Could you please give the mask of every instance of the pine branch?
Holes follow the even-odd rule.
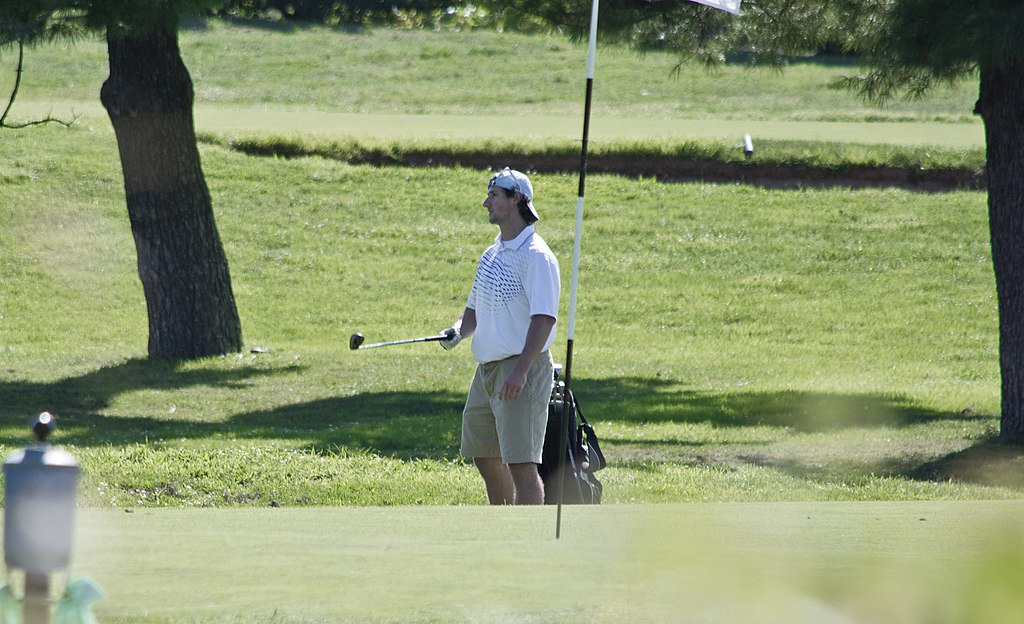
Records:
[[[0,128],[16,129],[49,123],[57,123],[65,127],[69,127],[75,123],[82,115],[75,115],[71,121],[66,121],[52,116],[52,111],[46,118],[23,123],[8,123],[7,118],[12,109],[18,93],[24,69],[24,45],[23,40],[18,39],[18,61],[16,71],[16,76],[13,88],[7,104],[2,114],[0,114]]]

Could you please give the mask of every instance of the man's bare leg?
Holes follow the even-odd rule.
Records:
[[[516,492],[513,479],[508,466],[503,463],[500,458],[474,457],[474,463],[484,480],[490,504],[494,505],[515,504]]]
[[[544,489],[542,480],[538,474],[537,464],[531,463],[523,463],[519,464],[509,464],[508,468],[514,485],[515,505],[544,504]]]

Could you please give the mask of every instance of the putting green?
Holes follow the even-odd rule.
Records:
[[[564,507],[561,540],[554,540],[555,509],[469,507],[138,510],[79,510],[71,576],[90,575],[108,594],[95,608],[100,621],[278,622],[349,621],[400,622],[852,622],[1021,622],[1024,602],[1018,591],[1024,574],[1024,501],[962,502],[941,501],[905,503],[795,503]]]
[[[926,145],[965,148],[980,147],[985,144],[982,123],[894,122],[876,123],[667,119],[626,119],[595,116],[592,120],[590,139],[594,145],[606,141],[638,140],[681,141],[695,139],[719,139],[741,143],[744,134],[750,134],[756,142],[763,139],[850,142],[869,144]],[[313,134],[322,136],[385,139],[495,139],[508,136],[510,117],[495,115],[397,115],[338,113],[305,109],[221,107],[201,104],[194,110],[198,130],[232,134]],[[582,116],[532,116],[512,120],[517,128],[517,137],[523,139],[579,141],[582,131]],[[41,117],[50,113],[59,118],[72,118],[72,112],[83,115],[83,123],[110,125],[99,102],[55,103],[25,101],[18,104],[19,118]]]

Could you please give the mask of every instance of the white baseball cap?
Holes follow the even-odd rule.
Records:
[[[533,221],[538,221],[539,217],[532,203],[533,195],[532,185],[526,175],[518,171],[506,167],[492,177],[488,184],[488,188],[495,186],[509,190],[516,191],[523,195],[527,202],[527,206],[533,218]]]

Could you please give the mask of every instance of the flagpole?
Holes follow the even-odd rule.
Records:
[[[563,378],[564,382],[562,424],[560,435],[560,452],[558,462],[556,539],[560,539],[562,510],[562,501],[564,494],[565,477],[564,473],[568,439],[568,431],[570,419],[570,409],[575,409],[574,402],[570,400],[575,322],[581,248],[581,236],[582,232],[590,116],[595,62],[599,0],[592,0],[590,26],[588,42],[587,74],[577,203],[573,252],[573,260],[567,333],[567,344]],[[739,14],[741,0],[690,0],[698,3],[734,14]]]
[[[575,323],[581,249],[581,236],[582,232],[590,117],[596,50],[596,43],[598,19],[598,0],[592,0],[590,27],[588,42],[587,72],[578,191],[575,225],[569,311],[567,329],[567,343],[563,377],[564,383],[562,425],[560,435],[560,448],[557,486],[558,490],[557,504],[556,539],[560,538],[561,529],[562,501],[564,493],[565,477],[564,473],[570,418],[570,408],[575,409],[574,402],[570,400]]]

